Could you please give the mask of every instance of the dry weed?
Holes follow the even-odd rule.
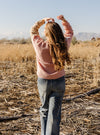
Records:
[[[35,54],[32,44],[26,44],[28,45],[24,44],[26,45],[19,44],[13,45],[7,44],[9,45],[0,45],[0,61],[13,61],[17,62],[26,61],[30,60],[31,61],[34,59],[35,55]]]
[[[35,54],[32,44],[17,44],[13,45],[11,44],[4,45],[0,44],[0,61],[14,61],[18,62],[23,61],[32,61],[34,59],[35,55]],[[91,59],[95,58],[99,55],[100,51],[100,46],[96,47],[95,44],[100,44],[96,41],[94,42],[86,42],[88,43],[81,42],[80,44],[76,44],[74,47],[72,44],[69,51],[72,58],[73,59],[78,59],[76,58],[85,59]]]
[[[100,52],[100,47],[97,47],[90,45],[79,44],[75,46],[71,46],[69,51],[72,58],[73,59],[79,59],[77,58],[84,59],[93,59],[97,57],[98,57],[98,56]]]
[[[0,113],[1,117],[12,116],[18,116],[24,114],[33,114],[32,117],[21,118],[17,120],[14,120],[6,122],[0,122],[0,134],[11,135],[16,134],[14,135],[31,134],[36,135],[40,134],[40,125],[39,108],[41,104],[40,102],[39,95],[37,88],[37,80],[35,62],[35,55],[34,50],[32,44],[22,45],[0,45],[0,102]],[[99,47],[91,46],[87,45],[87,43],[82,43],[78,45],[71,46],[70,50],[72,58],[72,64],[69,66],[65,65],[65,70],[66,76],[65,74],[66,91],[64,97],[64,101],[66,98],[73,97],[91,90],[92,88],[96,88],[100,85],[97,83],[100,77],[100,66]],[[62,112],[61,131],[61,135],[86,135],[99,134],[100,132],[99,122],[100,106],[100,93],[93,95],[84,99],[79,99],[74,101],[70,103],[63,102],[62,107]]]

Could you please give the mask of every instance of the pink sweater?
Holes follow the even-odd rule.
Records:
[[[32,26],[31,31],[31,38],[34,49],[36,53],[37,69],[37,75],[39,78],[48,79],[56,79],[61,77],[65,75],[65,73],[64,69],[59,71],[55,71],[53,61],[52,63],[52,58],[49,51],[49,46],[47,41],[46,40],[44,41],[39,35],[38,28],[39,30],[40,26],[44,24],[46,22],[43,20],[41,20],[39,21]],[[69,49],[71,41],[73,35],[73,31],[70,25],[67,21],[62,21],[62,24],[64,27],[65,32],[64,35],[66,39],[66,44],[68,47]]]

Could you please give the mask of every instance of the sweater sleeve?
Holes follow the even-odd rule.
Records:
[[[67,20],[63,20],[62,23],[62,24],[64,28],[64,32],[65,30],[64,35],[66,40],[64,40],[68,43],[67,44],[68,49],[69,49],[73,35],[73,31],[71,26]]]
[[[67,37],[72,37],[73,35],[73,31],[71,26],[67,20],[63,20],[62,23],[63,26],[65,31],[64,36]]]
[[[36,22],[32,27],[30,31],[31,38],[32,44],[34,48],[36,53],[37,53],[37,45],[42,45],[43,41],[43,40],[40,36],[38,31],[39,29],[45,22],[44,20],[39,20],[41,21]]]
[[[39,20],[41,21],[36,22],[32,27],[30,31],[30,35],[33,36],[35,35],[39,35],[39,31],[38,33],[39,28],[46,22],[43,20]]]

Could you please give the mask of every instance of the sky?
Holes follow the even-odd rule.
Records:
[[[0,0],[0,36],[9,34],[16,33],[19,35],[21,35],[21,33],[25,33],[29,34],[30,29],[33,24],[37,21],[40,20],[45,17],[53,17],[57,23],[58,22],[61,26],[61,22],[55,18],[61,14],[69,21],[73,29],[75,34],[76,34],[80,32],[89,32],[100,33],[100,0]],[[41,30],[41,34],[42,32],[42,31],[43,27]]]

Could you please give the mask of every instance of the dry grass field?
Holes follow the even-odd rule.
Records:
[[[2,44],[1,42],[0,47],[0,135],[40,135],[40,126],[39,109],[40,105],[41,105],[37,88],[36,64],[35,59],[35,53],[32,44]],[[81,42],[77,44],[71,46],[69,50],[72,62],[70,66],[65,65],[65,69],[66,75],[65,74],[66,84],[66,89],[63,101],[62,108],[62,112],[61,131],[60,135],[100,135],[100,92],[89,96],[86,96],[82,98],[78,98],[70,102],[66,102],[68,98],[72,98],[76,96],[87,92],[93,89],[100,88],[100,41],[88,41],[86,42]]]

